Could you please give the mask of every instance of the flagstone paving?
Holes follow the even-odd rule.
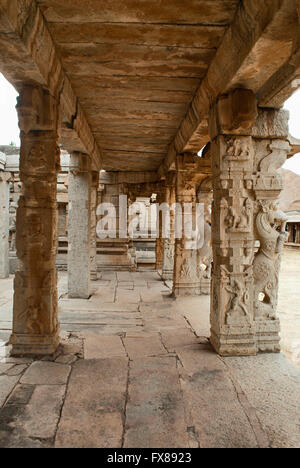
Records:
[[[10,347],[6,344],[11,330],[13,278],[0,281],[0,447],[80,447],[133,448],[137,447],[162,448],[253,447],[300,447],[300,376],[298,339],[300,344],[298,281],[300,270],[300,253],[286,251],[284,258],[279,304],[279,310],[282,320],[282,340],[285,354],[238,358],[221,358],[214,353],[209,344],[209,297],[172,299],[168,286],[163,283],[158,273],[149,271],[138,273],[116,272],[104,272],[93,285],[93,294],[90,300],[67,299],[67,275],[61,272],[59,284],[61,335],[62,344],[55,357],[41,359],[9,358]]]

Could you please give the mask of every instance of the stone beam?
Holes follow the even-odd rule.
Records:
[[[94,138],[84,113],[73,90],[70,82],[64,71],[53,41],[43,16],[35,0],[20,1],[16,0],[0,0],[0,70],[20,93],[24,84],[38,84],[46,88],[61,103],[62,115],[62,122],[61,141],[65,149],[70,152],[77,151],[89,154],[92,160],[93,167],[96,171],[101,169],[102,156],[99,148]]]
[[[226,32],[206,75],[197,91],[189,109],[163,163],[159,169],[159,176],[163,177],[176,160],[176,155],[185,152],[197,152],[209,141],[207,121],[209,110],[217,97],[239,87],[251,89],[256,95],[264,85],[291,56],[293,45],[293,37],[297,36],[297,23],[296,0],[269,0],[262,2],[255,0],[243,0],[240,4],[234,20]]]
[[[298,153],[300,153],[300,139],[297,139],[289,135],[289,141],[291,148],[291,150],[288,155],[289,158],[293,156]]]
[[[124,183],[129,184],[137,184],[152,183],[159,182],[159,178],[157,172],[152,171],[142,172],[129,172],[131,171],[125,172],[122,171],[118,172],[101,172],[100,177],[100,184],[120,184]]]
[[[288,59],[266,83],[259,92],[258,95],[259,102],[262,107],[279,108],[283,106],[284,102],[300,87],[300,1],[298,0],[297,1],[298,23],[296,33],[292,43],[292,50]],[[291,1],[291,5],[295,3]]]

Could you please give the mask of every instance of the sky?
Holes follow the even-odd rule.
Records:
[[[0,145],[8,145],[12,142],[18,146],[20,145],[18,123],[17,115],[15,107],[16,105],[17,92],[13,87],[4,77],[0,72]],[[290,111],[290,133],[296,138],[300,138],[300,89],[298,89],[290,99],[285,104],[285,108]],[[300,153],[287,161],[283,167],[293,171],[300,175]]]

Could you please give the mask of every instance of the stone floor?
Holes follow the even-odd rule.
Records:
[[[12,278],[0,282],[0,447],[148,447],[152,448],[223,447],[300,447],[300,365],[300,315],[297,296],[299,292],[300,252],[287,251],[284,257],[279,306],[282,323],[282,338],[284,350],[290,362],[283,354],[241,358],[219,358],[211,349],[207,338],[209,334],[209,297],[174,300],[170,297],[170,291],[156,272],[131,273],[123,272],[105,272],[97,282],[93,283],[94,293],[90,301],[66,299],[66,275],[60,275],[59,291],[62,346],[54,359],[30,360],[8,358],[9,346],[4,346],[10,334],[12,309]]]

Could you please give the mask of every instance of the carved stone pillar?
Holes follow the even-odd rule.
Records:
[[[253,291],[254,283],[252,267],[254,248],[253,217],[254,211],[254,194],[252,188],[252,183],[255,153],[251,130],[257,114],[257,106],[255,96],[248,90],[237,90],[231,94],[220,98],[211,111],[210,121],[212,169],[214,195],[212,223],[213,258],[212,288],[211,295],[211,342],[217,352],[221,355],[256,355],[256,340],[253,307]]]
[[[256,201],[254,212],[254,235],[259,247],[255,254],[253,265],[254,287],[254,316],[256,331],[257,350],[264,352],[280,352],[280,326],[277,311],[279,276],[282,249],[287,237],[286,230],[287,216],[279,209],[277,201],[283,187],[282,177],[276,172],[285,162],[290,149],[288,138],[288,121],[289,115],[287,111],[269,110],[259,110],[259,115],[253,130],[254,154],[254,166],[253,187]]]
[[[237,90],[228,96],[222,97],[213,109],[211,114],[212,162],[214,195],[213,214],[213,269],[211,311],[211,341],[216,350],[222,355],[244,355],[255,354],[259,351],[279,351],[279,322],[276,316],[280,254],[286,236],[285,231],[286,217],[278,208],[276,201],[282,188],[282,180],[276,170],[284,164],[290,148],[287,140],[288,134],[288,120],[286,111],[260,110],[258,116],[255,97],[249,90]]]
[[[196,183],[193,179],[193,173],[195,169],[194,158],[187,156],[178,156],[177,161],[176,190],[176,203],[181,206],[182,218],[182,236],[175,239],[175,253],[174,264],[173,287],[173,293],[175,297],[181,296],[200,295],[200,281],[198,259],[196,244],[196,239],[191,239],[186,231],[186,224],[191,221],[194,229],[196,225]],[[178,223],[180,212],[176,217],[176,223]]]
[[[173,280],[174,268],[175,244],[175,214],[174,209],[172,209],[176,202],[176,195],[175,184],[176,176],[171,173],[166,183],[167,184],[166,191],[166,202],[170,208],[170,237],[164,240],[163,261],[162,276],[165,281]]]
[[[70,157],[69,182],[69,221],[68,233],[69,237],[68,260],[68,294],[70,298],[77,298],[88,299],[90,295],[91,257],[91,246],[90,239],[91,217],[90,212],[91,208],[91,193],[92,175],[88,156],[80,153],[72,153]]]
[[[3,279],[9,277],[9,182],[11,177],[10,173],[0,171],[0,279]]]
[[[92,172],[91,196],[90,213],[91,219],[90,224],[91,222],[90,229],[90,243],[91,265],[91,281],[97,281],[98,274],[97,273],[97,237],[96,233],[97,217],[96,212],[97,208],[98,196],[99,176],[99,172]]]
[[[20,179],[22,183],[22,194],[17,212],[16,231],[16,247],[19,263],[15,278],[14,288],[13,333],[11,337],[12,355],[40,355],[54,353],[59,343],[59,327],[57,315],[57,273],[55,264],[57,248],[57,175],[60,164],[60,153],[58,145],[58,107],[55,99],[51,97],[49,93],[37,87],[28,86],[23,89],[18,100],[19,125],[21,130]]]
[[[211,235],[211,214],[212,192],[212,181],[211,177],[207,177],[201,185],[198,192],[197,197],[199,203],[203,204],[204,208],[204,240],[203,245],[198,251],[198,261],[200,268],[200,293],[203,295],[209,295],[211,287],[211,278],[212,258]]]

